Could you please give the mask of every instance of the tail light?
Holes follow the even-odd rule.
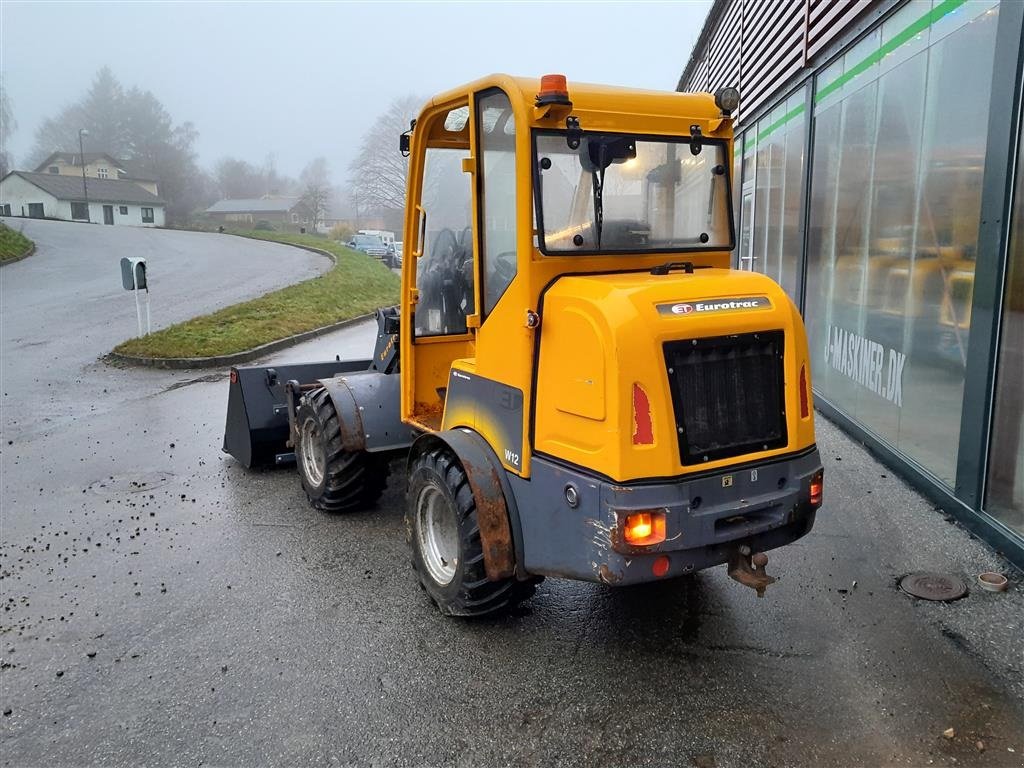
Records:
[[[806,369],[806,365],[802,365],[800,370],[799,381],[800,415],[803,420],[809,417],[809,398]]]
[[[645,391],[638,383],[634,383],[632,392],[633,408],[633,425],[632,444],[637,445],[648,445],[653,444],[653,425],[651,415],[649,399]]]
[[[810,488],[810,504],[813,508],[817,508],[821,506],[823,499],[823,470],[819,470],[811,477]]]
[[[664,510],[649,510],[631,513],[625,517],[623,527],[623,537],[625,542],[634,546],[644,546],[662,543],[666,537],[666,523]]]

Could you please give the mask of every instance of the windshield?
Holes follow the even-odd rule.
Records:
[[[732,247],[732,217],[726,170],[725,144],[705,139],[700,154],[693,154],[687,140],[643,138],[619,134],[584,134],[577,149],[569,148],[565,132],[537,133],[536,140],[538,233],[541,247],[547,253],[574,253],[701,250]]]
[[[379,236],[373,235],[356,235],[354,239],[357,246],[376,247],[383,247],[383,242]]]

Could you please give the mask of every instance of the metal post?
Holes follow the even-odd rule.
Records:
[[[142,318],[139,297],[139,291],[137,285],[133,289],[137,314],[138,336],[142,338],[143,334]]]
[[[88,130],[84,129],[80,129],[79,132],[80,154],[80,160],[82,169],[83,191],[85,201],[87,216],[87,222],[91,224],[91,217],[88,198],[83,142],[83,136],[88,136]]]

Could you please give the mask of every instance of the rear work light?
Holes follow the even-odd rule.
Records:
[[[810,488],[810,503],[813,508],[817,508],[821,506],[823,499],[823,470],[819,470],[811,477]]]
[[[634,512],[625,516],[623,526],[623,535],[625,542],[633,546],[648,546],[663,542],[666,537],[666,523],[664,510],[650,510],[639,512]]]

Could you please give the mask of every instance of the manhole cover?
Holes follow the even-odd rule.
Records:
[[[900,581],[900,586],[903,591],[914,597],[932,601],[951,601],[963,597],[967,592],[966,583],[960,578],[950,574],[927,572],[910,573]]]
[[[167,484],[174,478],[173,474],[165,471],[145,472],[127,475],[108,477],[94,482],[88,487],[93,493],[103,496],[111,496],[123,494],[139,493],[151,490]]]

